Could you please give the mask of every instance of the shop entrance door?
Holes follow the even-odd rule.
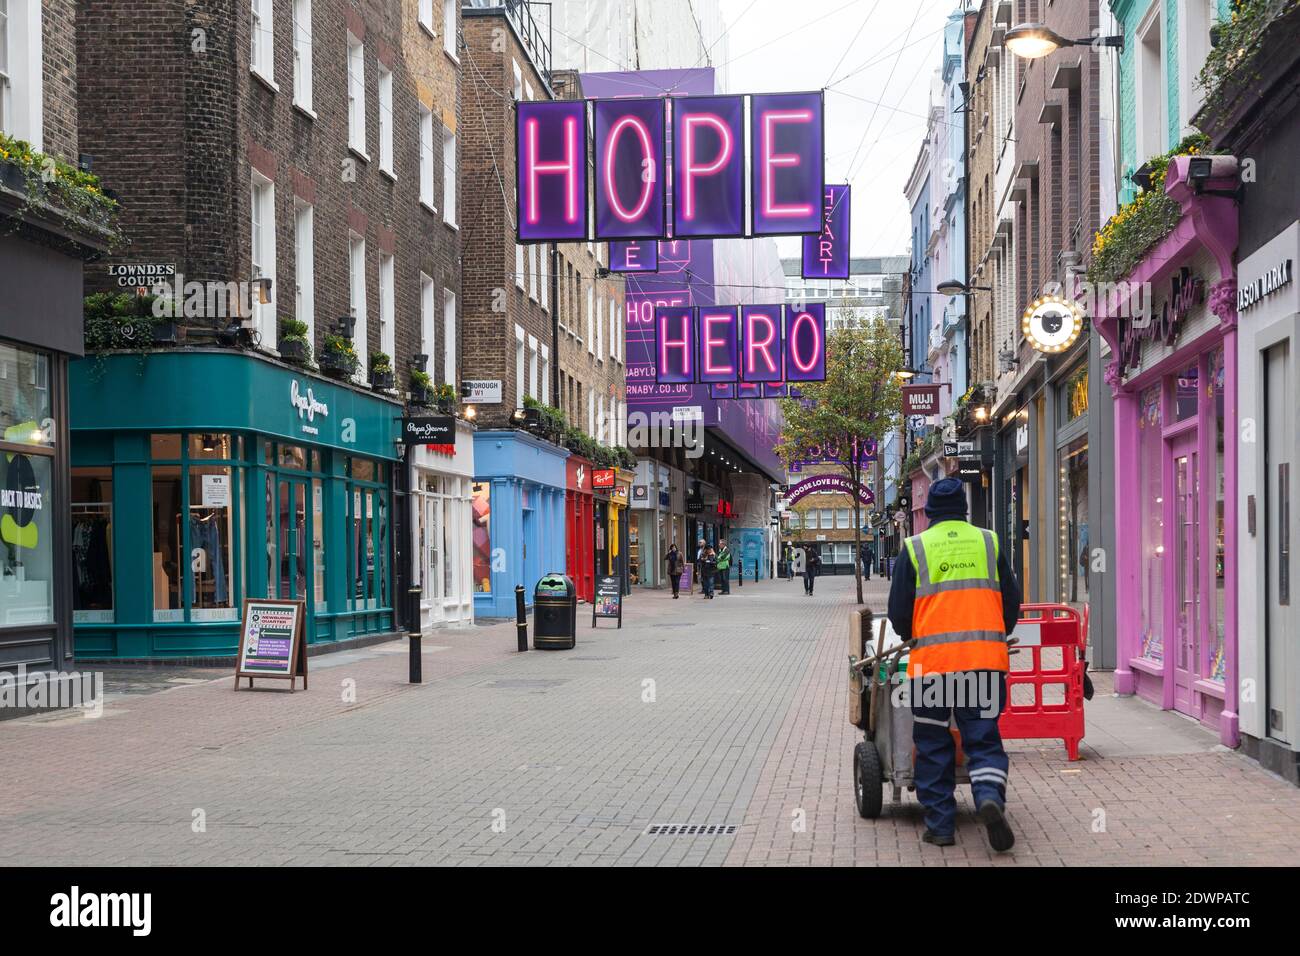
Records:
[[[276,509],[273,515],[275,551],[272,565],[274,577],[270,590],[276,598],[304,600],[307,618],[306,634],[314,635],[315,616],[317,595],[315,586],[316,570],[312,544],[316,540],[313,522],[315,508],[308,508],[312,491],[308,479],[280,478],[277,483]]]
[[[1293,391],[1289,374],[1289,344],[1285,342],[1271,347],[1265,355],[1265,395],[1266,433],[1264,437],[1265,462],[1263,487],[1266,582],[1266,687],[1265,716],[1268,736],[1289,744],[1295,737],[1291,722],[1295,715],[1288,713],[1290,702],[1295,699],[1293,682],[1295,627],[1290,598],[1290,546],[1291,526],[1290,499],[1291,487],[1289,453],[1294,436]]]
[[[1199,459],[1196,428],[1173,439],[1170,446],[1172,458],[1172,491],[1170,537],[1172,560],[1171,572],[1175,583],[1171,595],[1176,650],[1174,662],[1175,677],[1174,708],[1196,717],[1192,685],[1201,676],[1198,672],[1201,623],[1198,582],[1201,556],[1200,544]]]
[[[425,559],[422,569],[422,600],[429,605],[429,623],[434,624],[442,622],[445,597],[443,564],[449,557],[443,553],[442,498],[426,493],[422,498],[424,512],[423,521]]]

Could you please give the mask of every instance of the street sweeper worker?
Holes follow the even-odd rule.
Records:
[[[947,477],[931,484],[924,509],[930,526],[906,540],[897,560],[889,598],[888,615],[894,630],[903,640],[916,639],[907,661],[908,691],[913,720],[916,793],[925,810],[925,841],[942,847],[955,844],[956,805],[955,796],[956,752],[949,719],[956,723],[969,771],[977,817],[985,826],[991,847],[1002,853],[1015,843],[1005,812],[1008,762],[997,723],[1006,701],[1006,675],[1009,665],[1007,639],[1018,619],[1022,593],[995,533],[968,523],[964,483]]]

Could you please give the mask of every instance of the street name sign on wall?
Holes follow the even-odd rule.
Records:
[[[258,600],[245,598],[235,672],[235,689],[239,689],[240,677],[248,678],[250,689],[255,678],[289,679],[291,693],[297,677],[303,679],[303,690],[307,689],[307,661],[305,631],[305,606],[302,600]]]
[[[500,404],[502,400],[502,382],[498,380],[463,380],[461,384],[461,400],[466,404]]]

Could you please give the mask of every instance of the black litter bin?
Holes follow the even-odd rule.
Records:
[[[572,580],[562,573],[552,572],[542,577],[536,585],[534,596],[534,636],[533,645],[535,649],[573,649],[576,644],[576,624],[577,602],[576,589]]]

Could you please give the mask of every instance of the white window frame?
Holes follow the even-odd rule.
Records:
[[[605,320],[601,314],[602,308],[597,301],[595,309],[594,321],[595,333],[595,347],[593,353],[598,361],[602,361],[604,356],[604,332]]]
[[[587,288],[586,305],[586,311],[585,315],[586,321],[587,345],[589,354],[595,355],[595,343],[593,318],[594,302],[594,288],[589,284]]]
[[[528,361],[529,383],[527,394],[535,400],[540,399],[540,391],[538,378],[539,374],[539,343],[535,336],[528,335]]]
[[[274,89],[278,89],[274,80],[274,0],[250,0],[250,71]]]
[[[516,385],[515,389],[516,397],[516,408],[522,408],[525,391],[525,332],[522,326],[515,325],[515,355]]]
[[[537,253],[539,247],[535,244],[530,244],[527,249],[528,269],[528,290],[530,298],[535,302],[538,301],[538,270]]]
[[[443,41],[444,51],[454,62],[460,63],[456,49],[456,43],[458,31],[457,27],[459,4],[458,0],[443,0]]]
[[[4,65],[0,79],[0,130],[14,138],[26,141],[36,150],[43,150],[44,114],[43,81],[44,72],[42,3],[36,2],[5,0]]]
[[[606,431],[607,435],[607,445],[612,448],[618,444],[618,435],[619,431],[618,427],[617,400],[611,395],[609,399],[608,424]]]
[[[295,197],[294,209],[295,217],[295,318],[307,326],[307,341],[315,345],[314,306],[314,206]]]
[[[364,382],[368,374],[368,323],[367,318],[365,262],[366,258],[366,242],[364,237],[349,231],[349,301],[350,311],[355,321],[353,344],[359,360],[359,367],[354,379],[359,382]]]
[[[540,292],[540,304],[543,311],[549,311],[550,306],[549,299],[550,271],[550,252],[551,248],[549,244],[539,247],[540,278],[539,282]]]
[[[595,390],[590,388],[587,391],[587,434],[594,437],[595,433]]]
[[[609,334],[610,356],[614,361],[618,359],[617,303],[616,298],[612,297],[609,301]]]
[[[1153,3],[1135,31],[1136,45],[1134,60],[1135,83],[1134,96],[1136,119],[1135,123],[1136,153],[1135,161],[1139,166],[1148,159],[1165,151],[1168,137],[1167,56],[1164,28],[1163,0]]]
[[[395,317],[395,260],[393,255],[381,251],[379,257],[379,351],[388,355],[394,367],[397,368]]]
[[[417,21],[418,25],[425,28],[432,35],[436,35],[433,26],[433,0],[418,0]]]
[[[457,388],[457,297],[454,291],[444,288],[443,295],[443,382]]]
[[[312,15],[312,0],[292,0],[293,60],[293,101],[296,106],[313,116],[313,64]]]
[[[456,194],[458,182],[458,171],[457,152],[458,147],[457,134],[443,124],[442,160],[443,164],[443,214],[444,222],[454,227],[458,225]]]
[[[10,13],[8,7],[9,0],[0,0],[0,132],[10,133],[13,124],[12,89],[12,77],[13,67],[10,52],[10,42],[13,31]]]
[[[393,156],[393,74],[383,63],[377,63],[378,87],[379,169],[391,178],[396,179]]]
[[[433,212],[438,212],[434,203],[434,162],[433,141],[434,119],[432,110],[421,102],[419,107],[420,189],[420,203]]]
[[[420,354],[427,355],[432,362],[435,351],[435,284],[433,279],[425,273],[420,272]]]
[[[512,93],[513,99],[517,102],[523,98],[523,83],[522,72],[518,61],[512,59],[513,78]]]
[[[276,256],[275,231],[275,205],[274,182],[253,169],[250,184],[250,247],[251,279],[270,278],[271,286],[268,302],[252,301],[252,318],[264,348],[275,350],[277,338],[275,293]]]
[[[365,54],[364,44],[349,31],[346,35],[347,51],[348,142],[349,148],[368,160],[366,152]]]
[[[605,405],[603,401],[596,401],[596,430],[594,436],[598,443],[608,446],[609,444],[606,427],[606,418]]]
[[[549,387],[550,383],[550,351],[548,346],[543,343],[540,347],[540,387],[541,401],[545,404],[549,405],[551,400]]]

